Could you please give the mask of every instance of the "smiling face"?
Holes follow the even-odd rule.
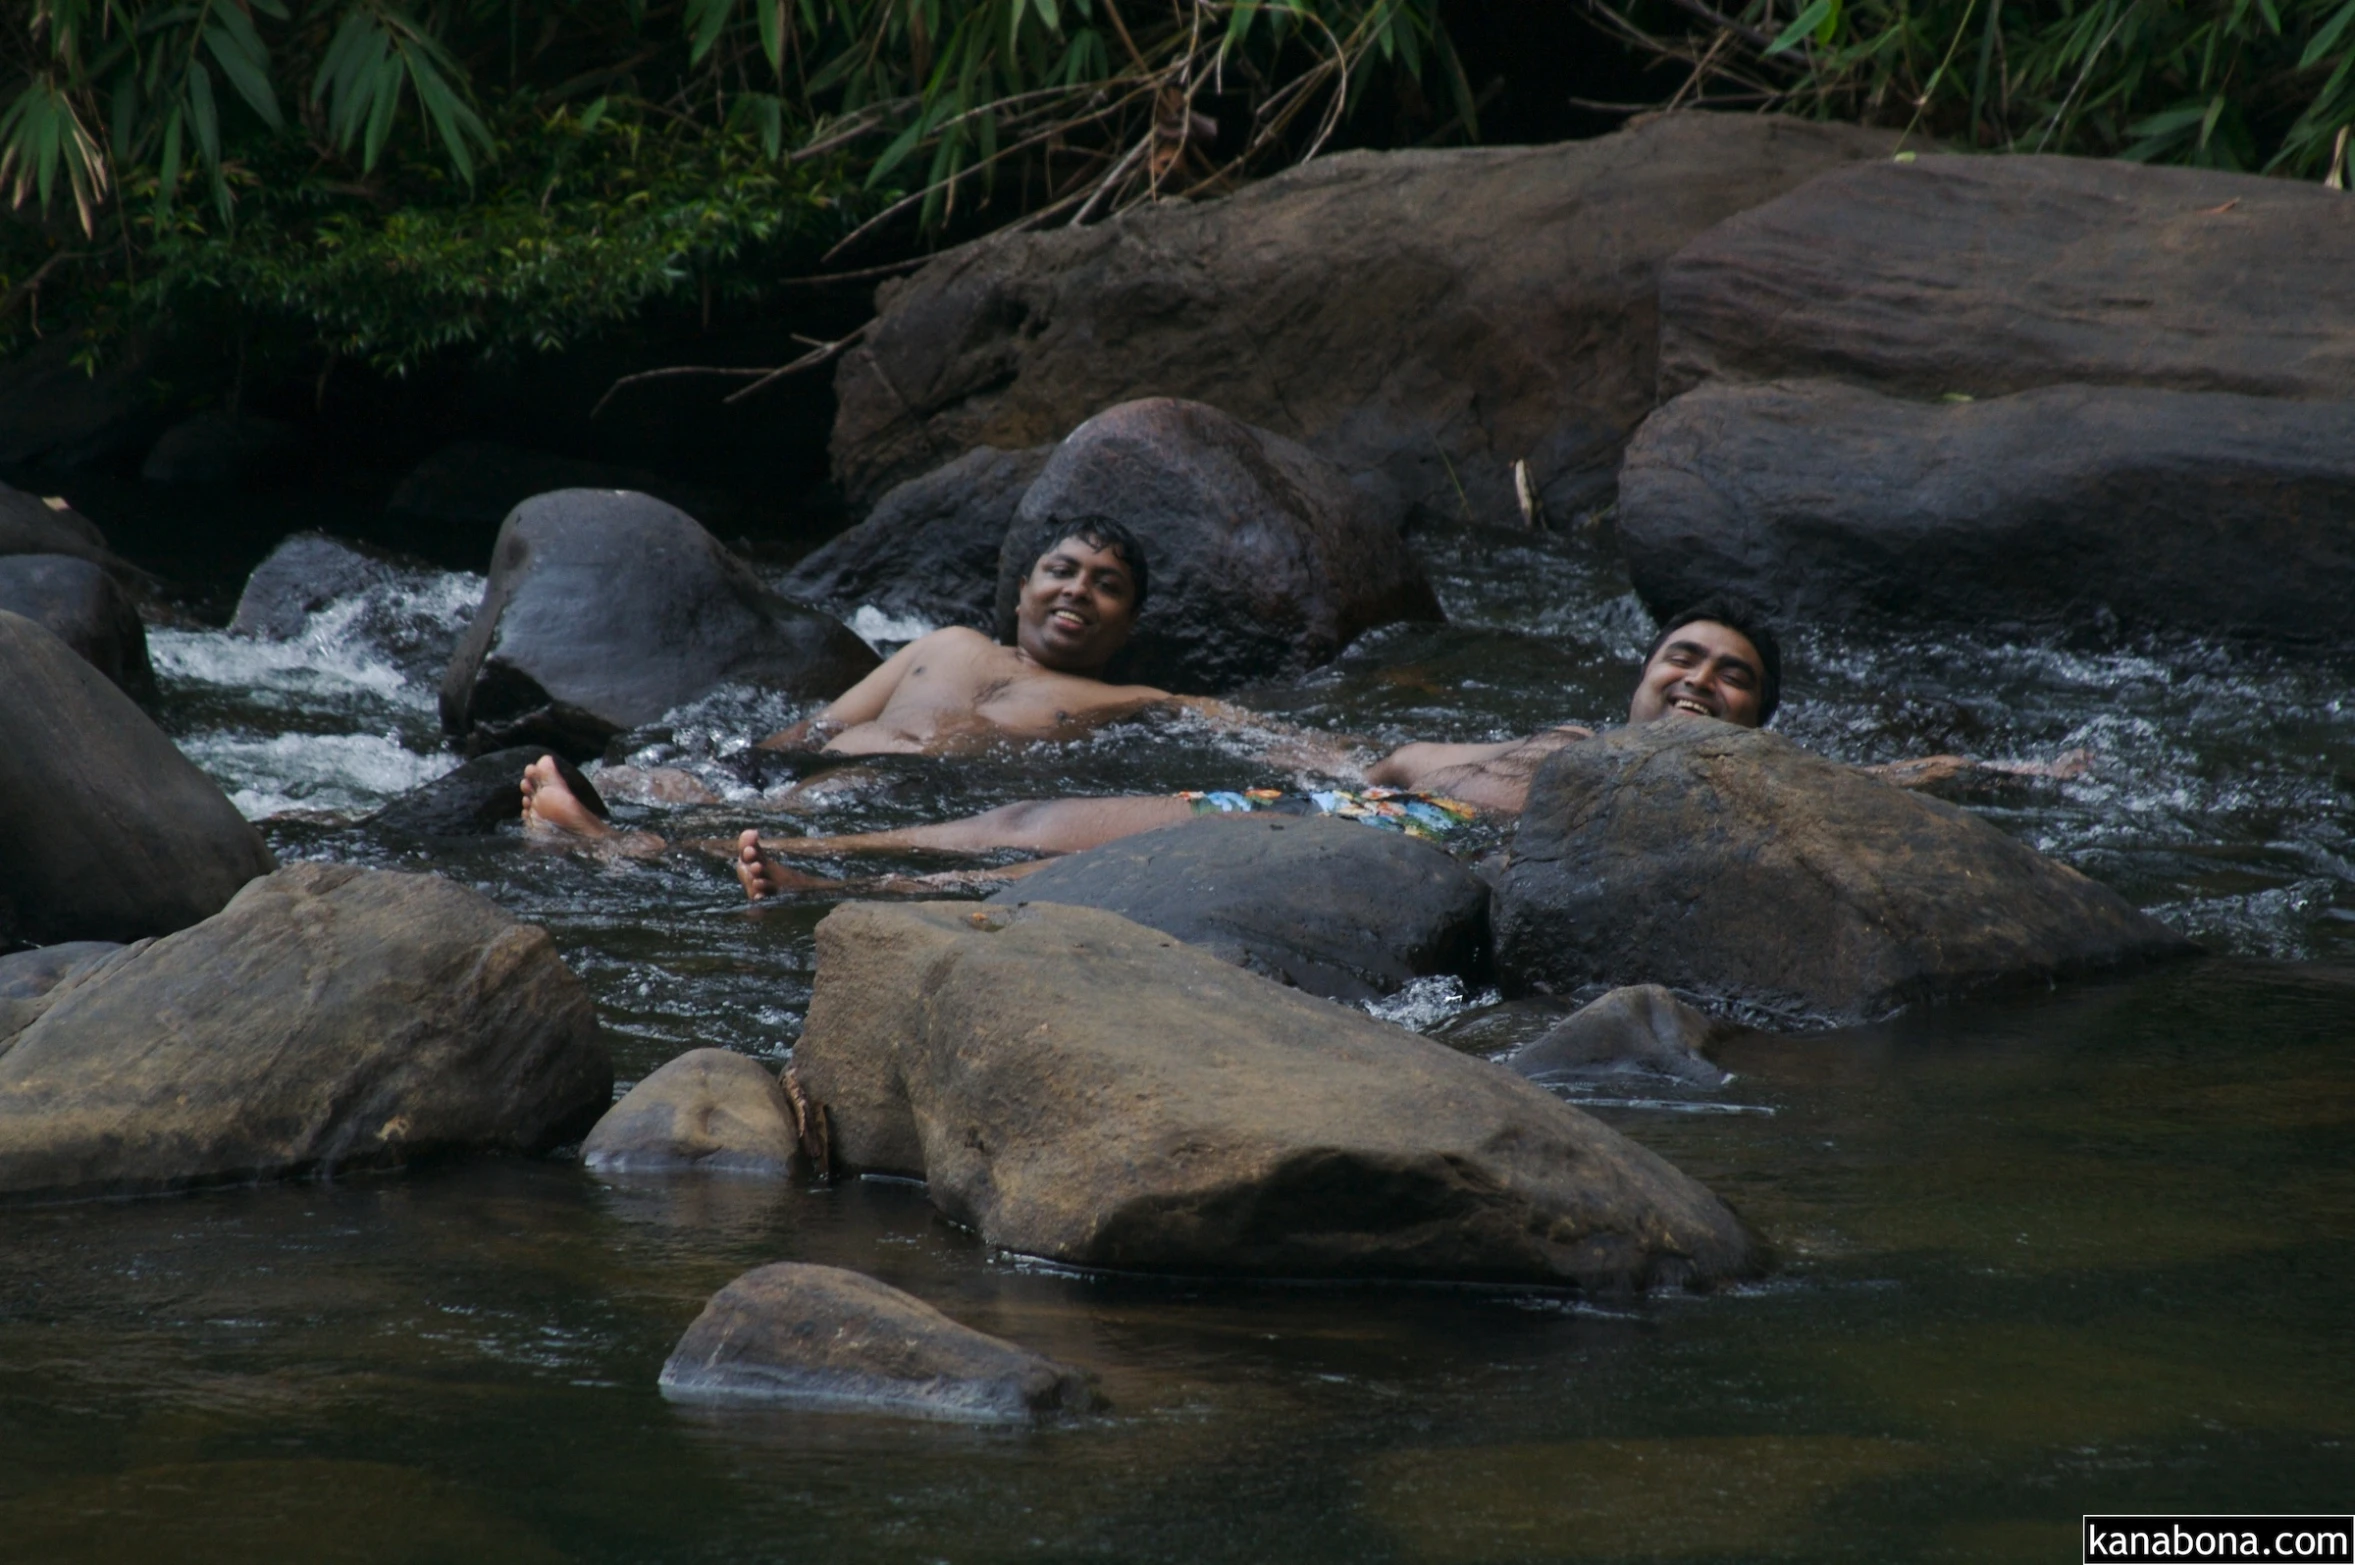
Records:
[[[1713,717],[1744,727],[1759,727],[1763,690],[1763,661],[1748,637],[1716,621],[1700,620],[1676,627],[1645,666],[1630,707],[1629,723],[1642,724],[1674,712]]]
[[[1061,673],[1097,674],[1127,640],[1136,616],[1133,574],[1117,552],[1093,546],[1078,538],[1065,538],[1039,557],[1021,587],[1016,614],[1016,647],[1033,661]]]

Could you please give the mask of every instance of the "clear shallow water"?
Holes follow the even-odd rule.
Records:
[[[2093,748],[2089,778],[1965,796],[2003,826],[2096,874],[2227,955],[2141,980],[1917,1013],[1868,1030],[1726,1045],[1727,1088],[1702,1094],[1639,1078],[1590,1083],[1574,1095],[1726,1196],[1778,1254],[1770,1282],[1725,1296],[1622,1301],[1448,1289],[1259,1287],[1084,1276],[988,1253],[903,1184],[605,1183],[568,1165],[485,1162],[370,1180],[0,1213],[0,1556],[45,1560],[1046,1560],[2057,1559],[2081,1511],[2333,1509],[2355,1488],[2346,1299],[2355,1280],[2355,887],[2347,792],[2355,741],[2346,663],[2189,644],[2027,648],[1828,634],[1795,648],[1782,728],[1830,755],[1869,761],[1941,748],[2015,759]],[[548,926],[596,995],[625,1081],[696,1044],[783,1058],[801,1025],[819,900],[748,911],[722,863],[687,854],[614,865],[503,839],[420,846],[347,820],[444,767],[432,714],[440,661],[480,582],[430,571],[326,616],[305,645],[269,650],[196,629],[156,633],[170,728],[291,856],[441,870]],[[705,1296],[745,1267],[780,1258],[844,1263],[910,1288],[963,1320],[1097,1369],[1115,1411],[1067,1429],[1014,1433],[665,1405],[653,1373]],[[1247,697],[1272,714],[1369,738],[1482,737],[1616,715],[1649,628],[1604,561],[1494,533],[1424,539],[1454,625],[1382,632],[1298,689]],[[803,825],[863,827],[1056,791],[1164,790],[1274,779],[1224,740],[1180,725],[1135,725],[1050,753],[887,769]],[[730,801],[703,811],[624,811],[683,839],[767,818],[728,755],[794,712],[755,693],[727,693],[642,739],[645,756],[696,766]],[[1544,1020],[1436,985],[1392,1003],[1393,1018],[1493,1052]]]

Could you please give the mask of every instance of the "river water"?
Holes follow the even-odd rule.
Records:
[[[608,1181],[566,1162],[507,1161],[136,1202],[0,1208],[0,1558],[48,1561],[1344,1561],[2069,1559],[2080,1512],[2327,1511],[2355,1504],[2355,811],[2355,719],[2348,659],[2159,639],[2018,645],[1877,630],[1815,634],[1791,648],[1782,731],[1837,758],[1867,762],[1944,749],[2012,760],[2091,750],[2086,777],[1956,796],[2206,943],[2210,959],[2141,978],[1907,1014],[1869,1028],[1726,1044],[1733,1083],[1713,1094],[1588,1086],[1586,1106],[1718,1190],[1772,1246],[1771,1279],[1723,1294],[1600,1304],[1546,1291],[1255,1285],[1080,1274],[985,1250],[903,1182]],[[547,925],[595,995],[625,1084],[692,1045],[787,1058],[808,997],[818,899],[747,910],[723,863],[689,852],[623,865],[498,838],[420,846],[374,833],[364,814],[443,770],[433,690],[481,579],[426,566],[319,615],[302,642],[266,647],[218,631],[246,558],[191,562],[156,549],[193,608],[151,634],[170,731],[290,858],[438,870]],[[666,1404],[654,1374],[707,1295],[749,1266],[783,1258],[846,1264],[910,1289],[966,1322],[1097,1370],[1112,1411],[1065,1427],[1015,1432]],[[1469,529],[1419,538],[1452,623],[1376,633],[1301,687],[1241,697],[1268,713],[1369,738],[1483,738],[1620,713],[1648,626],[1607,555],[1564,541]],[[1231,739],[1144,722],[1025,757],[883,768],[801,827],[861,829],[1047,793],[1221,787],[1276,780]],[[617,809],[682,840],[776,819],[732,757],[796,709],[743,690],[719,694],[624,747],[702,773],[727,801],[702,810]],[[1534,1023],[1489,997],[1429,984],[1388,1009],[1467,1048],[1504,1048]]]

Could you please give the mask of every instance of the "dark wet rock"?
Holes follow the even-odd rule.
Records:
[[[0,368],[0,466],[35,465],[64,469],[88,466],[133,452],[152,440],[164,421],[148,382],[152,366],[144,346],[135,342],[108,353],[94,375],[74,360],[86,345],[69,334],[56,334]]]
[[[797,1129],[790,1104],[776,1075],[751,1058],[720,1048],[701,1048],[679,1055],[640,1081],[600,1119],[581,1145],[582,1162],[591,1169],[614,1172],[696,1171],[777,1174],[788,1172],[797,1154]]]
[[[576,758],[596,756],[611,736],[644,724],[728,681],[764,684],[806,697],[836,696],[879,663],[872,651],[838,621],[779,597],[687,514],[644,494],[576,489],[537,496],[517,507],[499,532],[483,602],[453,656],[440,691],[442,724],[472,752],[530,743]]]
[[[250,574],[229,627],[230,634],[270,641],[292,640],[304,633],[311,616],[337,602],[387,582],[409,562],[392,553],[315,531],[286,537]]]
[[[707,486],[673,481],[645,469],[582,459],[485,441],[468,441],[451,444],[423,460],[404,477],[385,505],[389,517],[457,532],[483,532],[500,525],[511,511],[533,497],[568,489],[633,491],[654,495],[714,526],[732,529],[749,520],[735,496]]]
[[[2090,158],[1926,156],[1905,165],[1882,159],[1834,171],[1713,227],[1675,256],[1660,279],[1661,392],[1672,395],[1706,378],[1832,377],[1922,397],[1996,394],[2070,381],[2318,399],[2355,397],[2355,240],[2342,194],[2312,183]]]
[[[1631,1070],[1668,1076],[1700,1086],[1720,1085],[1727,1077],[1702,1051],[1733,1028],[1687,1004],[1658,984],[1618,987],[1586,1005],[1516,1051],[1505,1063],[1523,1076],[1538,1077]]]
[[[938,625],[960,624],[987,631],[994,626],[999,556],[1020,499],[1045,466],[1052,446],[1015,451],[978,448],[934,471],[899,484],[884,494],[864,521],[832,539],[797,564],[779,586],[788,596],[849,612],[869,604],[889,615],[918,617]]]
[[[1146,610],[1106,677],[1199,694],[1288,679],[1328,662],[1363,631],[1395,621],[1443,618],[1433,590],[1383,505],[1307,449],[1198,403],[1156,397],[1111,408],[1071,432],[1024,495],[1001,556],[997,580],[997,633],[1011,641],[1019,584],[1032,564],[1027,547],[1039,524],[1059,518],[1113,515],[1139,535],[1149,555],[1150,587]]]
[[[1001,905],[1046,902],[1099,908],[1163,932],[1274,980],[1332,999],[1354,1003],[1392,993],[1416,977],[1447,974],[1475,981],[1485,972],[1489,890],[1479,878],[1434,844],[1342,820],[1254,815],[1200,818],[1062,857],[990,898]]]
[[[30,1000],[46,994],[74,970],[121,948],[120,942],[98,941],[70,941],[0,956],[0,1000]]]
[[[1774,734],[1681,716],[1611,733],[1558,751],[1536,773],[1494,905],[1498,969],[1509,991],[1648,981],[1792,1023],[1845,1023],[1872,1019],[1910,1002],[2059,979],[2192,953],[2191,944],[2114,893],[1952,805],[1922,797],[1806,751]]]
[[[275,419],[217,411],[202,412],[167,429],[150,449],[142,465],[141,476],[151,481],[172,483],[231,484],[266,478],[283,468],[292,457],[298,440],[292,427]]]
[[[54,507],[41,497],[0,484],[0,556],[27,554],[65,555],[107,565],[112,560],[103,535],[94,523],[69,508]]]
[[[483,836],[519,821],[521,814],[520,782],[524,769],[548,752],[541,745],[513,746],[479,755],[388,803],[370,821],[382,830],[414,838]],[[602,818],[609,813],[596,787],[573,763],[557,755],[557,765],[577,797]]]
[[[92,666],[136,700],[152,702],[157,694],[141,618],[134,603],[110,571],[86,559],[60,554],[0,554],[0,609],[40,623]]]
[[[700,1400],[761,1400],[827,1411],[879,1413],[964,1422],[1004,1423],[1092,1411],[1101,1405],[1087,1373],[958,1324],[923,1301],[862,1274],[829,1266],[781,1263],[756,1268],[719,1291],[685,1333],[660,1373],[660,1386],[671,1397]]]
[[[1663,1283],[1704,1284],[1751,1268],[1749,1239],[1716,1197],[1657,1157],[1518,1076],[1352,1010],[1284,988],[1162,934],[1093,908],[848,903],[819,925],[817,983],[791,1075],[823,1111],[836,1167],[924,1177],[933,1203],[994,1246],[1083,1266],[1273,1276],[1350,1276],[1542,1282],[1617,1289]]]
[[[1717,590],[1741,590],[1787,621],[1843,622],[1864,614],[2013,625],[2086,620],[2307,640],[2355,638],[2355,546],[2345,522],[2355,514],[2355,401],[2297,402],[2232,394],[2070,385],[1963,403],[1905,401],[1823,380],[1753,385],[1709,384],[1658,411],[1630,444],[1623,473],[1617,535],[1638,592],[1659,612]]]
[[[881,314],[867,340],[840,360],[832,457],[843,491],[860,501],[981,445],[1013,450],[1057,439],[1103,408],[1145,395],[1190,397],[1307,445],[1352,474],[1379,472],[1423,515],[1519,522],[1510,464],[1526,459],[1548,514],[1558,520],[1610,497],[1620,443],[1655,403],[1656,283],[1662,261],[1713,224],[1848,161],[1887,156],[1893,134],[1761,116],[1693,114],[1650,118],[1617,135],[1547,146],[1337,155],[1247,186],[1224,200],[1156,204],[1091,227],[1047,229],[962,248],[877,293]]]
[[[272,858],[260,836],[205,774],[185,758],[130,698],[51,633],[22,616],[0,611],[0,939],[41,943],[91,939],[126,940],[167,933],[213,915],[249,880],[272,869]]]
[[[115,1194],[388,1165],[465,1150],[544,1151],[586,1130],[610,1099],[612,1075],[588,995],[539,926],[520,923],[481,895],[440,878],[305,862],[255,882],[204,923],[82,966],[42,997],[38,1014],[0,1048],[0,1192],[63,1195]]]

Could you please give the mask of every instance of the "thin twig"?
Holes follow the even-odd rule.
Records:
[[[871,320],[843,338],[818,345],[813,351],[769,372],[760,379],[722,399],[723,405],[733,405],[787,376],[824,364],[866,337],[875,323]],[[806,338],[796,337],[801,341],[811,341]]]

